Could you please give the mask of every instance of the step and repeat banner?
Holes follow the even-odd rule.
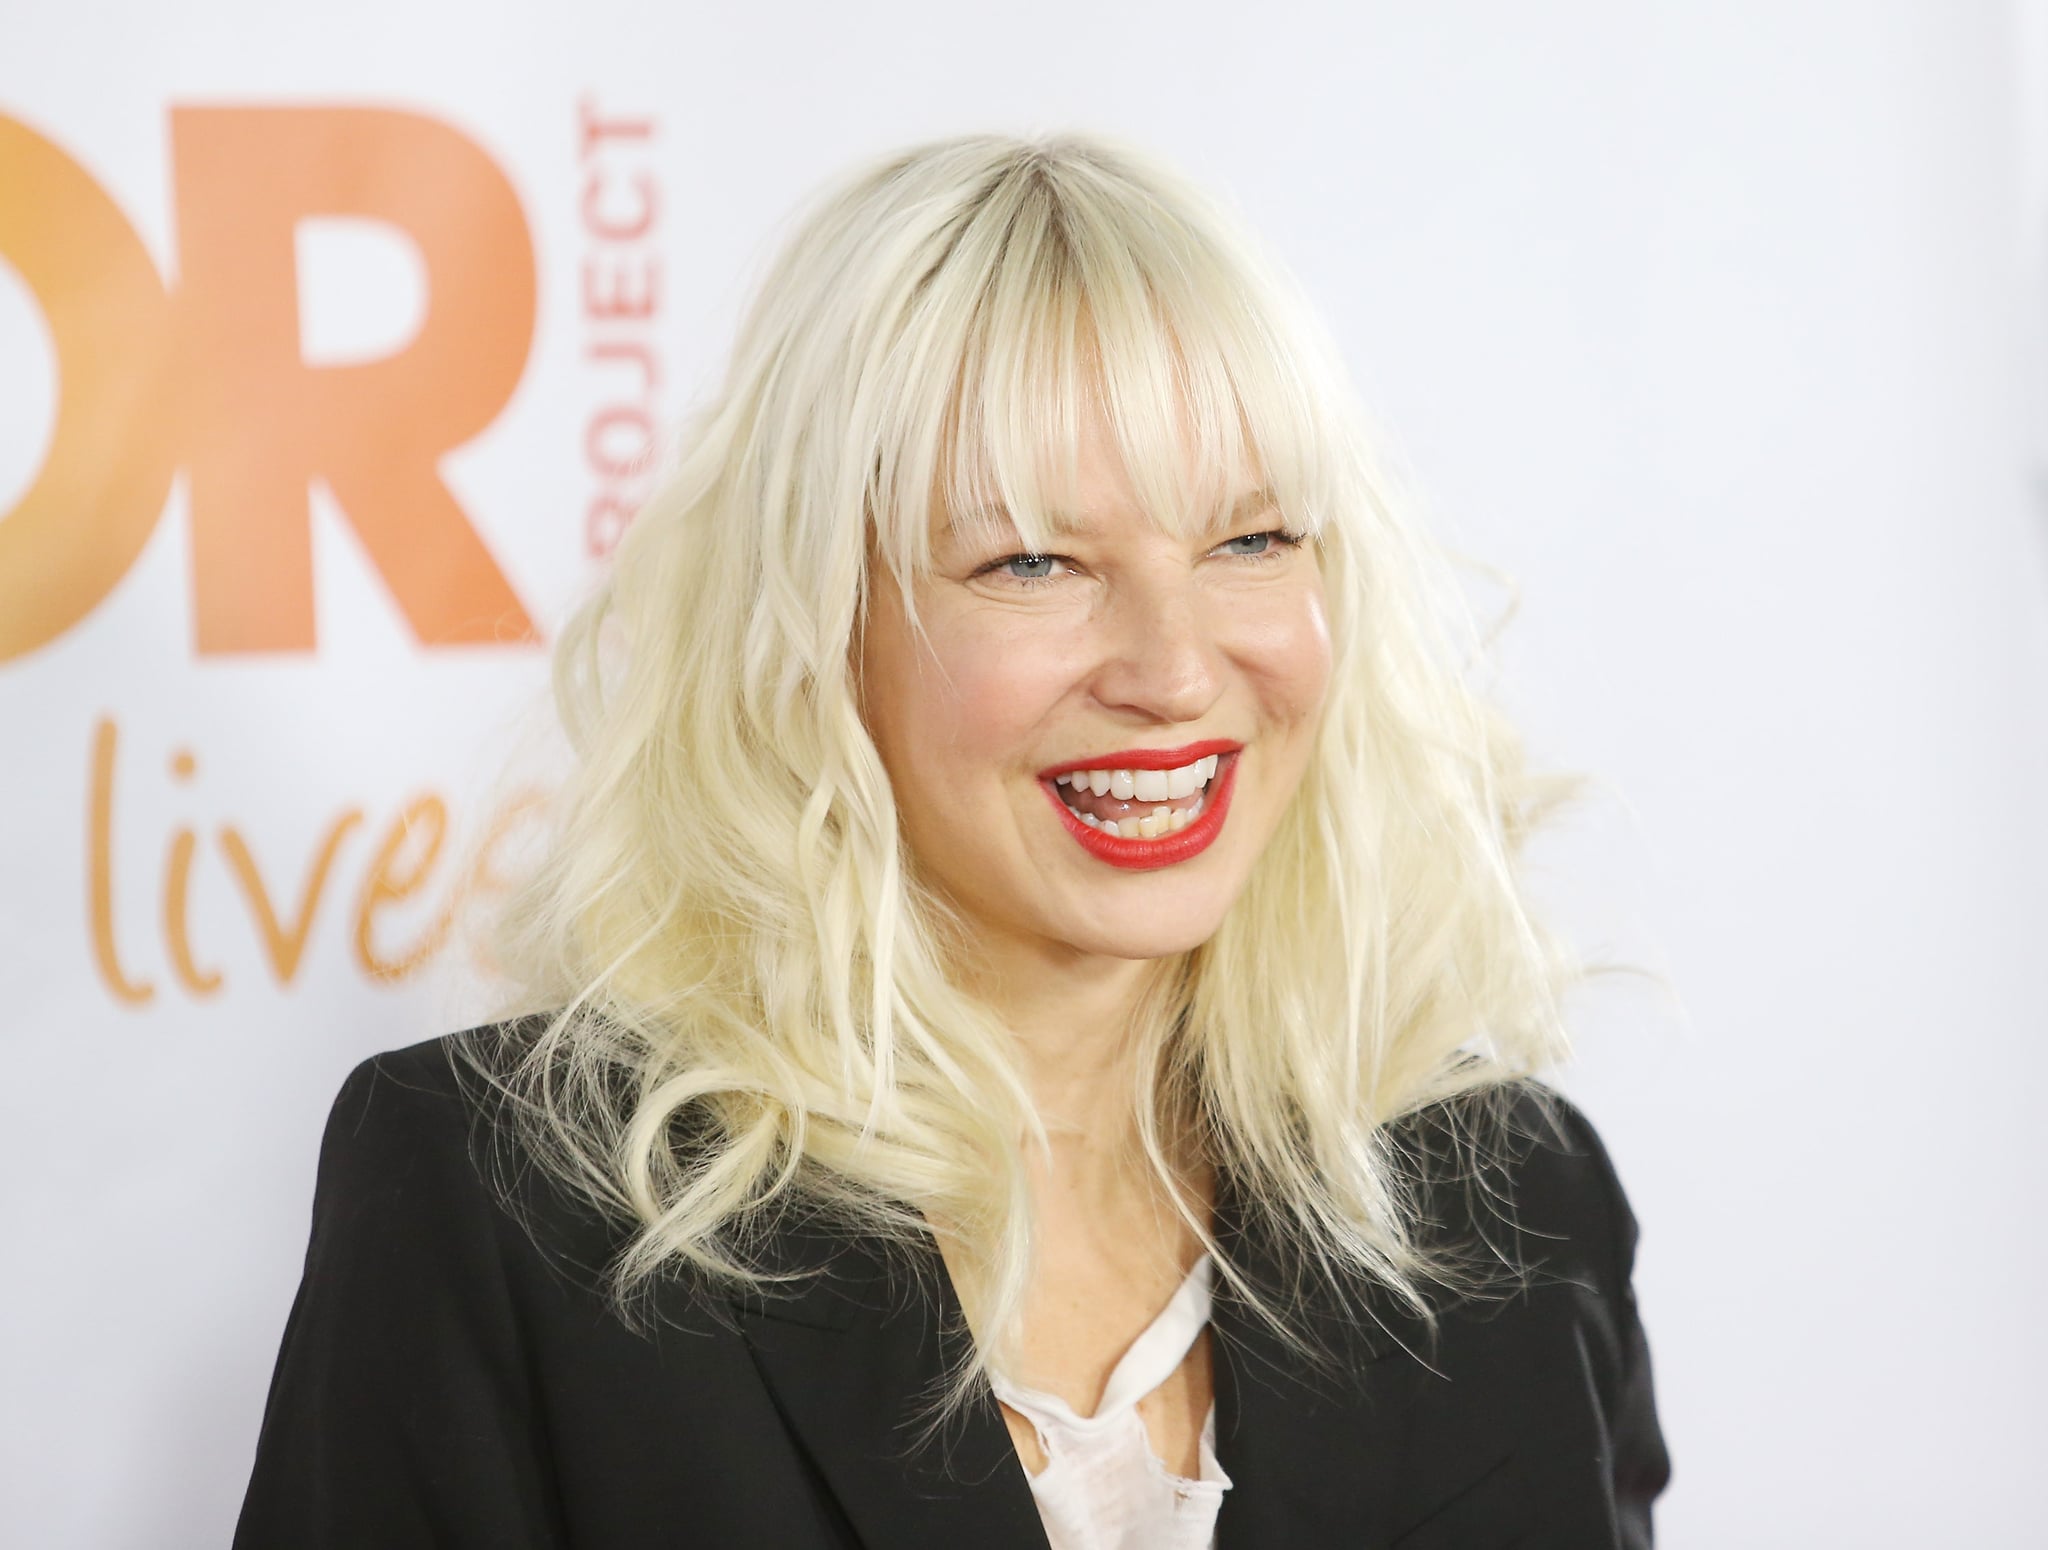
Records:
[[[1592,950],[1660,973],[1674,994],[1588,1005],[1575,1091],[1600,1120],[1646,1227],[1639,1276],[1677,1468],[1660,1544],[2048,1544],[2048,1518],[2019,1485],[2043,1445],[2033,1235],[2044,1164],[2027,1098],[2048,1076],[2038,944],[2048,869],[2048,28],[2041,4],[1512,4],[1050,5],[1001,13],[911,0],[721,8],[374,0],[321,16],[255,0],[19,7],[0,21],[0,1274],[0,1543],[155,1550],[228,1541],[303,1250],[319,1128],[350,1065],[486,1015],[493,985],[474,922],[530,852],[552,759],[546,651],[659,475],[670,432],[719,365],[738,308],[798,200],[857,157],[965,129],[1102,129],[1148,145],[1235,198],[1304,278],[1447,536],[1522,582],[1507,685],[1543,760],[1601,776],[1608,815],[1544,852],[1543,884]],[[1968,1243],[1967,1314],[1943,1254]]]
[[[492,1002],[487,956],[473,928],[535,834],[545,760],[521,755],[541,739],[549,636],[594,577],[647,491],[678,404],[677,159],[662,101],[527,49],[529,76],[470,85],[453,69],[422,91],[362,81],[279,93],[256,60],[210,87],[94,90],[83,17],[36,61],[67,89],[25,90],[19,53],[0,64],[0,886],[7,1280],[0,1539],[10,1544],[176,1546],[226,1543],[304,1239],[314,1149],[332,1091],[355,1059],[481,1018]]]
[[[168,105],[162,117],[173,249],[162,266],[117,193],[125,179],[92,165],[51,126],[0,118],[0,241],[41,326],[43,347],[10,354],[11,452],[32,469],[0,529],[0,660],[98,696],[83,723],[66,727],[85,821],[82,856],[49,832],[20,875],[48,878],[61,854],[87,905],[90,981],[118,1007],[233,1005],[256,987],[291,989],[313,959],[332,956],[374,985],[406,982],[443,950],[460,885],[494,879],[497,846],[531,814],[530,791],[481,812],[451,813],[451,794],[432,785],[391,797],[478,733],[478,697],[527,684],[565,590],[616,543],[651,471],[662,371],[656,117],[616,114],[585,96],[561,126],[576,145],[576,183],[536,209],[515,169],[445,114],[370,105]],[[536,359],[539,253],[581,253],[549,315],[556,332],[575,332],[574,362]],[[580,398],[582,412],[537,449],[512,406]],[[351,672],[370,642],[413,659],[405,678]],[[302,842],[258,853],[249,831],[295,821]],[[317,796],[342,771],[374,786],[328,804]],[[483,826],[464,876],[452,870],[463,823]],[[74,943],[58,933],[42,965],[68,964]]]

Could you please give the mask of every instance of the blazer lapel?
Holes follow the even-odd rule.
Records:
[[[1339,1320],[1326,1309],[1294,1310],[1317,1346],[1336,1359],[1320,1369],[1288,1344],[1220,1278],[1212,1311],[1218,1461],[1233,1483],[1219,1511],[1217,1550],[1257,1550],[1282,1544],[1297,1550],[1380,1550],[1395,1532],[1399,1478],[1418,1364],[1405,1347],[1419,1331],[1374,1303],[1383,1322]],[[1215,1228],[1220,1249],[1256,1288],[1283,1308],[1292,1306],[1277,1258],[1262,1232],[1252,1227],[1229,1177],[1219,1178]]]
[[[774,1234],[763,1268],[799,1276],[785,1289],[733,1301],[755,1363],[780,1412],[829,1487],[858,1543],[872,1550],[970,1546],[975,1550],[1046,1550],[1047,1542],[1029,1483],[991,1394],[927,1440],[930,1401],[942,1384],[965,1322],[935,1246],[916,1263],[819,1226],[795,1223]],[[1296,1307],[1278,1256],[1227,1174],[1218,1180],[1215,1232],[1222,1255],[1334,1360],[1314,1364],[1269,1326],[1219,1277],[1212,1309],[1217,1459],[1233,1483],[1218,1514],[1217,1550],[1385,1550],[1413,1516],[1405,1489],[1418,1387],[1427,1378],[1428,1334],[1382,1296],[1368,1296],[1366,1318],[1341,1317],[1330,1300]]]
[[[735,1300],[735,1307],[758,1370],[788,1424],[824,1478],[860,1544],[872,1550],[972,1546],[977,1550],[1046,1550],[1047,1543],[1028,1481],[991,1394],[933,1435],[926,1422],[965,1324],[936,1248],[922,1266],[889,1259],[876,1247],[800,1223],[777,1233],[770,1266],[803,1274],[784,1292]]]

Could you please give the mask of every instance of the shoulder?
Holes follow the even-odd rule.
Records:
[[[1403,1222],[1408,1273],[1404,1288],[1375,1270],[1317,1259],[1303,1233],[1229,1171],[1219,1179],[1218,1244],[1233,1273],[1230,1293],[1299,1326],[1308,1348],[1370,1359],[1397,1348],[1425,1349],[1481,1326],[1520,1327],[1533,1315],[1562,1329],[1584,1318],[1614,1330],[1632,1319],[1636,1222],[1606,1149],[1583,1111],[1548,1086],[1525,1080],[1480,1085],[1410,1112],[1385,1126],[1380,1138],[1393,1209]]]
[[[1578,1107],[1549,1088],[1520,1082],[1415,1115],[1403,1127],[1403,1141],[1415,1156],[1464,1150],[1463,1162],[1424,1172],[1423,1206],[1432,1231],[1456,1242],[1473,1274],[1463,1291],[1454,1286],[1424,1344],[1429,1359],[1413,1373],[1411,1417],[1418,1431],[1439,1438],[1446,1457],[1482,1444],[1508,1457],[1497,1492],[1520,1513],[1580,1524],[1570,1542],[1648,1547],[1652,1503],[1670,1478],[1670,1463],[1658,1420],[1649,1353],[1632,1283],[1638,1226],[1614,1167],[1592,1123]],[[1493,1511],[1479,1490],[1445,1515]]]
[[[469,1193],[466,1158],[472,1116],[464,1097],[448,1039],[436,1039],[362,1060],[347,1076],[332,1103],[322,1139],[316,1201],[316,1223],[337,1207],[391,1205],[433,1195],[440,1206]]]
[[[456,1034],[365,1057],[346,1077],[330,1109],[325,1144],[344,1156],[372,1161],[393,1153],[408,1154],[423,1150],[442,1150],[465,1137],[470,1117],[455,1049]]]
[[[1522,1543],[1536,1523],[1541,1544],[1648,1546],[1650,1505],[1669,1477],[1645,1342],[1630,1283],[1636,1226],[1604,1146],[1583,1112],[1552,1090],[1527,1082],[1488,1085],[1418,1110],[1387,1126],[1381,1138],[1417,1244],[1437,1273],[1414,1282],[1421,1307],[1364,1273],[1306,1281],[1288,1277],[1286,1261],[1258,1257],[1271,1241],[1262,1233],[1239,1245],[1302,1339],[1283,1340],[1228,1293],[1216,1304],[1226,1373],[1239,1406],[1227,1467],[1299,1482],[1298,1497],[1327,1506],[1330,1478],[1376,1480],[1382,1524],[1417,1527],[1416,1544]],[[1231,1508],[1243,1523],[1252,1498]]]
[[[491,1061],[513,1048],[525,1032],[520,1024],[499,1024],[435,1038],[365,1058],[348,1074],[332,1104],[321,1144],[309,1269],[321,1262],[324,1243],[345,1239],[354,1258],[386,1259],[403,1253],[458,1273],[481,1270],[487,1260],[494,1275],[565,1269],[587,1281],[596,1279],[622,1240],[619,1227],[563,1187],[530,1153],[491,1074]]]
[[[388,1203],[424,1195],[447,1198],[471,1195],[478,1182],[472,1151],[483,1113],[460,1068],[455,1034],[367,1057],[348,1074],[331,1106],[321,1146],[320,1189],[323,1196],[338,1192]]]
[[[524,1150],[471,1054],[498,1048],[503,1029],[481,1029],[396,1050],[361,1061],[341,1086],[325,1128],[305,1267],[280,1348],[236,1545],[326,1547],[442,1545],[509,1547],[649,1543],[657,1529],[724,1501],[710,1473],[774,1445],[762,1425],[731,1441],[731,1406],[755,1403],[758,1387],[743,1344],[680,1292],[625,1320],[610,1294],[612,1269],[631,1232],[562,1189]]]
[[[1421,1109],[1390,1127],[1389,1143],[1413,1195],[1425,1243],[1460,1259],[1476,1258],[1503,1270],[1545,1281],[1565,1280],[1603,1294],[1621,1295],[1629,1288],[1638,1234],[1637,1223],[1609,1154],[1588,1116],[1555,1089],[1530,1080],[1483,1088]]]

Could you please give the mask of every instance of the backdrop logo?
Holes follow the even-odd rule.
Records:
[[[185,108],[169,112],[177,279],[166,285],[133,227],[91,175],[47,138],[0,114],[0,254],[19,272],[44,315],[58,361],[59,397],[49,452],[26,496],[0,519],[0,661],[43,647],[92,613],[133,563],[162,513],[176,472],[189,476],[194,644],[200,654],[309,651],[316,645],[309,482],[324,479],[416,638],[430,646],[534,639],[529,616],[438,472],[438,460],[494,421],[522,377],[533,337],[536,300],[534,245],[516,192],[497,163],[448,123],[413,113],[359,107]],[[427,312],[415,337],[397,353],[367,362],[311,367],[301,358],[295,228],[306,218],[337,216],[388,222],[415,242],[427,277]]]

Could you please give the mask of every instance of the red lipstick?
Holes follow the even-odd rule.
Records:
[[[1152,761],[1143,763],[1086,762],[1057,767],[1046,773],[1040,783],[1064,825],[1082,847],[1098,859],[1127,870],[1155,869],[1190,859],[1208,847],[1221,831],[1234,787],[1237,745],[1225,741],[1189,745],[1188,749],[1141,752],[1137,755]],[[1125,839],[1085,824],[1058,795],[1052,777],[1072,769],[1129,768],[1175,768],[1213,752],[1220,754],[1217,775],[1209,785],[1205,806],[1199,815],[1180,830],[1156,839]],[[1132,753],[1112,757],[1130,760]]]
[[[1244,745],[1229,739],[1209,739],[1170,749],[1132,749],[1058,764],[1038,772],[1038,779],[1048,781],[1075,770],[1113,769],[1172,769],[1181,767],[1212,754],[1235,754]]]

